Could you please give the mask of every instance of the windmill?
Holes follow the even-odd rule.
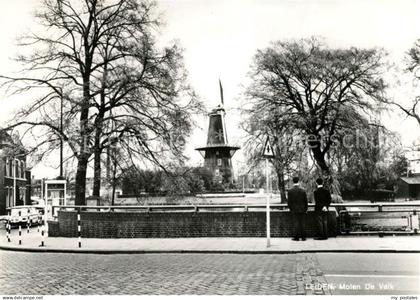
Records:
[[[207,145],[204,147],[196,148],[204,158],[204,166],[212,172],[213,176],[222,177],[222,183],[231,183],[233,180],[233,170],[231,158],[240,147],[229,145],[225,122],[225,117],[226,113],[224,107],[223,88],[220,79],[219,81],[221,103],[208,114],[209,118],[209,126],[207,138]]]

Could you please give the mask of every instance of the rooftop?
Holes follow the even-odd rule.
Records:
[[[407,183],[410,184],[420,184],[420,176],[416,176],[412,177],[401,177],[401,181],[402,180]]]

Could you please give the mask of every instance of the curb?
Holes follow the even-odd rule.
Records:
[[[5,246],[0,246],[0,250],[8,251],[40,253],[62,253],[85,254],[102,254],[106,255],[119,254],[255,254],[288,254],[311,253],[420,253],[420,250],[409,250],[405,249],[401,250],[393,249],[336,249],[330,250],[326,249],[316,250],[254,250],[256,251],[248,250],[174,250],[115,250],[93,249],[71,249],[49,248],[37,248]]]

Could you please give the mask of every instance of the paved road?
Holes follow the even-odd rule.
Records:
[[[380,294],[417,294],[419,290],[418,281],[419,260],[416,254],[300,254],[278,255],[198,254],[166,254],[112,255],[35,253],[0,251],[0,294],[5,295],[26,294],[61,295],[74,294],[82,295],[91,294],[126,294],[139,295],[144,294],[165,295],[169,294],[252,295],[339,294],[347,294],[349,290],[340,288],[340,283],[378,282],[378,275],[392,275],[382,283],[394,283],[394,289],[381,291]],[[377,294],[378,290],[350,290],[350,294]],[[359,277],[360,274],[376,276],[374,277]],[[333,284],[337,285],[336,289],[331,288]]]
[[[396,295],[415,294],[420,294],[420,258],[418,254],[369,253],[353,253],[349,254],[333,253],[317,253],[316,260],[319,264],[325,278],[329,285],[327,287],[332,294],[340,295],[355,294],[361,295],[390,294]]]

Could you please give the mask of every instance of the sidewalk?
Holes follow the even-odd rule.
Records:
[[[414,236],[386,236],[382,238],[375,236],[341,236],[324,240],[316,240],[309,238],[305,241],[293,241],[289,238],[271,238],[271,245],[267,248],[267,238],[261,238],[157,238],[143,239],[139,238],[127,239],[82,239],[82,247],[78,248],[78,238],[61,238],[45,237],[44,247],[40,247],[41,241],[41,233],[37,232],[37,228],[32,227],[29,234],[22,228],[22,246],[18,242],[18,230],[12,230],[10,244],[7,240],[5,231],[0,229],[0,249],[17,251],[50,252],[93,253],[113,254],[118,253],[251,253],[290,253],[313,252],[403,252],[420,253],[420,235]]]

